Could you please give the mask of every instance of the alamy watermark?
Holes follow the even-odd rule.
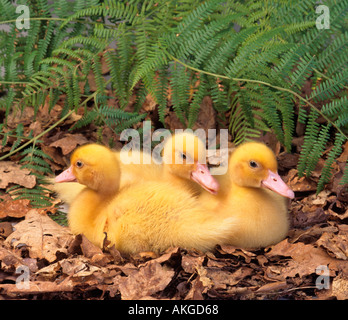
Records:
[[[24,265],[21,265],[17,267],[15,273],[17,274],[21,274],[17,277],[16,282],[16,288],[20,290],[26,290],[30,288],[30,271],[29,267]]]
[[[316,22],[316,28],[320,30],[323,29],[330,29],[330,11],[328,6],[324,5],[320,5],[316,7],[316,13],[321,15],[317,17]]]
[[[28,6],[24,5],[18,5],[16,8],[16,13],[19,14],[21,14],[17,17],[16,22],[16,28],[20,30],[25,29],[30,29],[30,11]]]
[[[326,265],[319,265],[316,269],[316,273],[318,276],[316,279],[315,285],[317,289],[321,290],[324,289],[329,289],[330,287],[330,271],[328,266]]]

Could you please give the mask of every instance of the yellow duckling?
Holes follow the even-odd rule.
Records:
[[[205,143],[199,138],[192,133],[188,132],[181,132],[183,133],[176,134],[167,139],[166,139],[163,150],[163,180],[188,189],[196,195],[202,193],[203,189],[207,190],[210,194],[216,194],[219,188],[219,184],[215,178],[211,175],[207,165],[206,164],[206,150]]]
[[[121,172],[119,162],[116,155],[105,147],[93,144],[83,146],[74,151],[71,158],[71,166],[55,179],[60,182],[77,181],[85,187],[72,202],[68,216],[69,225],[73,233],[77,234],[81,233],[98,246],[102,246],[106,232],[108,240],[124,253],[135,253],[141,251],[162,251],[172,246],[180,246],[186,248],[194,248],[205,251],[211,249],[218,243],[226,241],[234,224],[234,219],[221,217],[207,212],[187,190],[178,188],[167,182],[153,181],[148,181],[141,184],[128,185],[119,190]]]
[[[83,186],[79,193],[74,195],[70,204],[68,216],[69,227],[74,234],[84,234],[89,240],[98,245],[102,246],[107,226],[107,209],[108,205],[118,192],[120,183],[120,168],[115,154],[105,147],[97,144],[91,144],[80,147],[74,151],[71,157],[71,166],[56,177],[56,183],[66,182],[71,183],[77,182],[79,186]]]
[[[235,227],[231,229],[231,234],[228,242],[233,245],[245,248],[252,248],[265,247],[277,243],[285,238],[288,232],[289,226],[287,204],[286,198],[294,199],[294,192],[286,185],[277,172],[277,162],[274,153],[265,144],[256,142],[248,142],[237,147],[230,157],[228,171],[226,175],[223,179],[228,179],[222,184],[229,187],[228,191],[225,190],[226,196],[222,196],[218,202],[215,202],[215,211],[222,216],[235,218]],[[211,201],[216,201],[216,199],[210,197]],[[210,201],[206,197],[203,202]]]

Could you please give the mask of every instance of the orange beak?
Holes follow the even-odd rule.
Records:
[[[55,182],[57,183],[66,182],[77,182],[77,178],[75,176],[72,171],[72,166],[69,167],[69,168],[64,171],[55,178]]]
[[[269,189],[285,197],[292,199],[295,197],[294,193],[285,183],[281,178],[278,173],[275,173],[268,169],[269,173],[269,174],[266,179],[264,179],[261,183],[262,187],[268,188]]]
[[[206,164],[201,164],[197,162],[196,168],[195,170],[191,172],[191,179],[197,183],[204,188],[204,189],[213,194],[217,194],[217,192],[219,188],[219,184],[217,180],[212,176]]]

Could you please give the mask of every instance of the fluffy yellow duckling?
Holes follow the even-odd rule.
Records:
[[[286,185],[277,172],[277,162],[274,153],[265,144],[256,142],[248,142],[237,147],[230,157],[227,177],[229,189],[216,207],[220,214],[225,217],[232,217],[236,219],[236,225],[232,230],[230,238],[228,242],[233,245],[245,248],[252,248],[265,247],[277,243],[285,238],[288,232],[289,226],[287,204],[286,198],[294,199],[294,192]]]
[[[84,234],[89,240],[101,247],[104,239],[107,226],[107,207],[119,190],[120,180],[120,168],[115,154],[105,147],[97,144],[90,145],[85,145],[75,150],[71,157],[71,166],[56,177],[56,183],[66,182],[71,183],[77,182],[84,187],[78,194],[75,194],[70,204],[70,208],[68,214],[69,227],[74,234]]]
[[[217,193],[219,185],[216,179],[211,175],[205,162],[206,156],[206,151],[204,143],[196,136],[192,133],[188,132],[184,132],[173,136],[166,140],[163,149],[163,165],[156,164],[152,160],[151,155],[145,153],[132,151],[132,155],[135,155],[135,159],[140,159],[141,163],[125,163],[123,156],[128,156],[128,151],[115,152],[115,155],[119,161],[120,168],[122,172],[120,183],[121,188],[127,185],[140,182],[151,181],[165,181],[178,187],[183,188],[195,195],[200,194],[204,189],[213,194]],[[75,183],[63,183],[58,179],[53,186],[54,190],[65,203],[70,204],[75,198],[84,188],[83,184]]]
[[[186,248],[195,248],[201,250],[208,250],[213,248],[217,243],[226,241],[234,224],[234,219],[221,217],[207,212],[187,190],[178,188],[167,182],[155,181],[148,181],[142,184],[129,185],[119,190],[121,172],[117,157],[114,153],[105,147],[93,144],[83,146],[74,151],[71,158],[71,166],[55,179],[60,182],[70,182],[77,181],[85,187],[72,202],[68,216],[69,225],[73,233],[77,234],[81,233],[98,246],[102,246],[106,231],[108,240],[124,253],[135,253],[141,251],[162,251],[172,246],[180,246]]]
[[[188,189],[198,196],[204,189],[212,194],[216,194],[219,188],[219,184],[215,178],[211,175],[207,165],[206,164],[206,150],[205,143],[191,132],[181,132],[183,133],[176,134],[167,139],[166,139],[163,150],[163,180]]]

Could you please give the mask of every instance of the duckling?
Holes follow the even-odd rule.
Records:
[[[71,157],[71,166],[55,178],[56,183],[71,183],[78,182],[81,188],[78,194],[73,195],[68,214],[68,221],[71,231],[75,234],[83,234],[92,242],[99,246],[102,246],[107,225],[107,214],[106,210],[108,205],[119,190],[120,180],[120,167],[115,154],[105,147],[97,144],[89,144],[80,147],[74,151]]]
[[[288,232],[289,226],[287,204],[286,198],[294,199],[294,192],[286,185],[277,172],[277,163],[276,158],[272,150],[262,143],[256,142],[248,142],[237,147],[230,157],[229,162],[229,166],[227,175],[229,188],[226,197],[223,197],[216,208],[223,217],[234,217],[236,220],[235,228],[232,229],[228,243],[237,246],[245,248],[254,248],[265,247],[277,243],[285,238]]]
[[[204,189],[212,194],[217,194],[219,187],[219,183],[211,174],[206,163],[206,150],[204,142],[191,132],[183,132],[169,137],[165,142],[163,150],[163,180],[168,181],[174,184],[187,189],[191,191],[194,195],[198,195],[202,193]]]
[[[217,243],[227,241],[231,228],[234,224],[234,218],[225,218],[206,211],[195,197],[189,194],[186,189],[174,187],[170,182],[152,181],[147,181],[141,184],[131,184],[119,189],[121,172],[119,162],[116,155],[105,147],[97,145],[84,145],[73,152],[71,159],[71,166],[58,176],[56,180],[62,182],[77,181],[85,187],[72,202],[68,216],[69,226],[74,234],[82,233],[92,242],[101,247],[104,241],[105,231],[109,241],[117,247],[122,253],[131,254],[143,251],[149,251],[160,252],[172,246],[180,246],[186,248],[194,248],[204,251],[212,249]]]
[[[120,184],[121,188],[130,184],[148,181],[166,181],[186,190],[194,195],[199,195],[204,189],[213,194],[216,194],[219,188],[217,180],[211,175],[205,162],[206,158],[206,151],[204,143],[196,136],[188,131],[175,135],[166,140],[163,149],[163,164],[161,165],[155,163],[152,159],[151,155],[147,153],[132,151],[132,156],[140,160],[140,163],[125,163],[122,161],[124,155],[128,156],[128,151],[114,151],[119,163],[122,174]],[[65,203],[70,204],[77,195],[84,189],[83,185],[77,183],[71,184],[63,183],[56,179],[56,183],[53,185],[53,189]]]

